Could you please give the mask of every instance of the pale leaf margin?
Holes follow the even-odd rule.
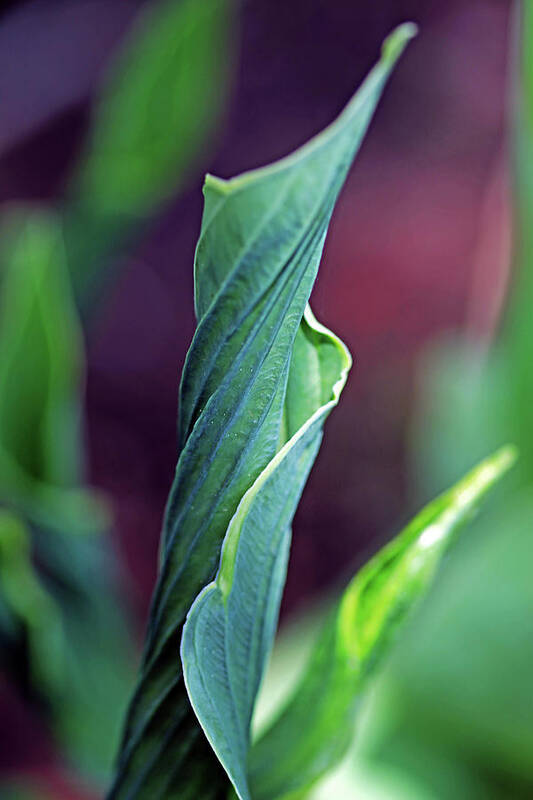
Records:
[[[329,391],[330,399],[318,407],[314,412],[280,449],[243,497],[229,525],[223,545],[219,570],[213,582],[204,588],[190,609],[183,631],[181,653],[185,683],[193,708],[206,735],[241,798],[247,800],[251,798],[247,783],[246,768],[250,738],[250,726],[253,708],[271,646],[278,614],[280,598],[284,583],[286,559],[290,542],[290,522],[320,442],[322,425],[328,415],[338,402],[352,363],[351,355],[340,339],[317,321],[308,305],[304,317],[304,325],[334,346],[338,362],[338,373]],[[294,483],[294,487],[283,522],[279,524],[276,556],[273,565],[274,578],[265,597],[263,607],[248,603],[248,598],[237,597],[236,603],[244,601],[245,612],[252,606],[257,613],[258,625],[271,630],[263,631],[264,646],[258,658],[251,696],[245,697],[245,724],[239,729],[238,723],[233,732],[229,717],[239,718],[239,697],[235,698],[235,681],[232,692],[231,657],[222,667],[223,676],[228,685],[224,687],[233,705],[230,716],[220,715],[220,686],[199,652],[206,643],[197,641],[205,628],[202,624],[206,617],[209,625],[210,606],[214,601],[222,615],[222,635],[227,657],[237,631],[231,625],[225,612],[234,595],[239,593],[239,584],[234,578],[239,548],[246,533],[246,521],[266,494],[268,503],[275,503],[275,499],[268,496],[269,486],[278,471],[284,480],[283,466],[290,470]],[[214,630],[209,626],[207,647],[212,648]],[[272,532],[265,530],[266,538]],[[309,453],[302,449],[308,447]]]

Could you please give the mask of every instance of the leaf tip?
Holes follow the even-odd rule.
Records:
[[[407,22],[396,28],[385,40],[382,46],[382,55],[384,60],[390,63],[395,63],[400,57],[409,41],[417,35],[418,31],[418,27],[415,23]]]
[[[207,192],[212,191],[218,194],[223,195],[227,194],[229,190],[229,181],[225,180],[214,175],[210,173],[206,173],[205,177],[203,190],[205,195]]]
[[[498,475],[502,475],[510,469],[516,462],[519,456],[519,449],[513,444],[507,444],[497,451],[492,458],[493,466]]]
[[[517,448],[513,445],[509,444],[502,447],[475,467],[455,488],[456,503],[460,506],[473,508],[490,490],[494,485],[498,483],[516,462],[518,455]]]

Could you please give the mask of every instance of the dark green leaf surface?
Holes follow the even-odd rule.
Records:
[[[205,209],[195,262],[195,299],[198,327],[186,360],[181,386],[179,432],[182,449],[166,512],[161,549],[160,572],[152,606],[140,681],[130,709],[111,798],[212,798],[225,795],[226,781],[193,713],[185,691],[178,656],[182,625],[195,597],[216,575],[222,543],[240,501],[286,441],[292,426],[302,424],[305,412],[286,395],[293,347],[317,271],[329,220],[336,200],[390,72],[414,29],[404,25],[385,43],[383,57],[336,122],[294,154],[276,164],[227,181],[208,176],[205,188]]]
[[[255,800],[298,797],[341,760],[353,737],[356,709],[368,678],[380,663],[412,608],[428,589],[443,555],[453,540],[457,531],[472,515],[482,498],[510,467],[516,458],[513,448],[504,448],[478,466],[453,488],[427,506],[401,533],[362,568],[348,587],[316,646],[304,675],[293,696],[279,717],[252,748],[249,764],[251,795]]]

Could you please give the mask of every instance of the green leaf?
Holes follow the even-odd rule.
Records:
[[[199,324],[185,363],[180,392],[179,438],[182,449],[168,503],[161,546],[160,570],[151,611],[140,681],[128,717],[112,798],[218,797],[225,793],[226,781],[190,706],[177,657],[183,623],[194,599],[215,576],[226,531],[243,497],[277,454],[295,427],[303,425],[310,407],[315,411],[315,395],[302,405],[287,387],[294,343],[313,286],[332,209],[394,63],[413,32],[412,25],[399,28],[384,47],[383,57],[337,121],[294,154],[273,165],[227,181],[208,176],[205,188],[205,208],[195,262],[195,304]],[[309,316],[300,335],[311,335]],[[282,560],[280,556],[277,581],[281,580]]]
[[[506,441],[517,441],[522,456],[505,491],[492,500],[490,517],[479,521],[454,553],[442,582],[418,619],[416,629],[405,638],[387,670],[378,699],[380,718],[371,734],[371,757],[393,764],[403,763],[411,774],[424,779],[440,797],[530,797],[533,785],[531,679],[533,657],[531,626],[533,599],[530,565],[533,557],[531,529],[533,466],[533,374],[531,356],[531,310],[533,296],[533,5],[526,2],[516,3],[516,27],[511,41],[514,91],[511,158],[513,178],[513,259],[509,298],[493,342],[479,342],[464,334],[450,345],[437,344],[425,354],[421,377],[422,395],[413,415],[413,460],[416,466],[414,489],[432,490],[476,455]]]
[[[203,158],[224,108],[232,65],[231,44],[234,0],[161,0],[149,4],[139,15],[106,76],[96,108],[88,144],[71,191],[72,208],[68,209],[66,233],[70,264],[77,293],[92,291],[101,275],[102,260],[111,248],[121,241],[124,234],[136,234],[139,222],[182,188],[185,179]]]
[[[530,689],[533,658],[533,583],[530,576],[533,557],[533,507],[531,490],[512,492],[509,479],[490,501],[489,508],[469,527],[468,536],[461,537],[446,563],[437,586],[394,651],[372,696],[375,714],[364,714],[368,722],[366,747],[361,740],[362,757],[386,765],[404,766],[415,779],[424,781],[438,798],[456,796],[480,799],[502,800],[531,797],[533,786],[533,697]]]
[[[26,209],[14,212],[4,225],[1,274],[0,353],[0,501],[23,510],[30,519],[57,529],[92,530],[102,528],[104,510],[92,495],[80,487],[83,469],[81,427],[81,393],[83,378],[83,348],[80,328],[71,292],[60,227],[53,216],[43,211]]]
[[[406,528],[363,567],[349,585],[313,651],[306,670],[292,697],[278,718],[252,748],[248,765],[252,797],[256,800],[298,797],[341,760],[352,740],[358,703],[370,677],[381,663],[411,610],[429,588],[443,555],[453,541],[458,530],[472,515],[483,497],[510,467],[516,458],[514,448],[506,447],[484,461],[455,486],[424,508]]]
[[[83,343],[65,261],[61,228],[53,215],[35,208],[18,209],[4,225],[2,238],[0,336],[0,508],[0,583],[0,627],[9,644],[27,643],[28,672],[34,692],[45,699],[54,731],[67,750],[89,773],[108,776],[114,739],[132,679],[133,648],[125,631],[127,627],[112,589],[114,560],[103,535],[109,516],[97,495],[83,486],[84,452],[82,435]]]
[[[319,447],[324,419],[338,400],[351,363],[350,356],[340,341],[316,322],[308,310],[296,338],[289,378],[285,410],[285,429],[289,438],[243,497],[227,531],[219,571],[214,582],[205,588],[193,604],[184,627],[181,651],[185,682],[192,704],[206,734],[243,800],[250,798],[246,772],[252,714],[256,697],[275,633],[290,544],[290,524],[306,479]]]

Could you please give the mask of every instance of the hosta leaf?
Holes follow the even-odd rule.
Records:
[[[472,515],[483,497],[515,461],[515,449],[506,447],[484,461],[455,486],[424,508],[404,530],[361,569],[346,589],[337,608],[318,641],[300,683],[282,713],[253,747],[248,764],[252,797],[256,800],[298,797],[342,758],[353,736],[357,705],[369,677],[377,668],[412,608],[428,589],[443,556],[460,528]]]
[[[331,213],[349,168],[368,125],[390,71],[414,29],[404,25],[386,42],[382,58],[337,121],[293,155],[275,164],[227,181],[209,176],[206,181],[204,215],[195,260],[195,298],[198,326],[184,366],[180,395],[179,437],[182,449],[168,503],[161,546],[160,572],[153,600],[140,681],[130,709],[112,797],[181,797],[218,797],[225,792],[226,781],[189,704],[177,656],[185,617],[196,597],[214,577],[219,563],[222,541],[242,498],[276,455],[291,429],[304,423],[308,411],[286,393],[293,346],[315,278]]]
[[[252,714],[258,689],[276,629],[280,601],[284,584],[290,537],[290,524],[304,484],[320,443],[322,427],[326,416],[338,400],[351,362],[349,355],[339,340],[319,325],[308,311],[296,339],[290,371],[285,411],[285,435],[290,437],[244,496],[229,526],[223,548],[220,567],[215,581],[204,589],[193,605],[184,628],[181,652],[185,681],[192,704],[206,734],[243,800],[250,798],[246,772]]]
[[[102,258],[127,235],[136,234],[139,222],[177,191],[205,151],[224,106],[232,63],[233,0],[158,0],[149,4],[139,15],[107,74],[96,106],[87,148],[82,157],[81,167],[73,183],[66,230],[69,259],[77,293],[92,293],[102,277]]]

